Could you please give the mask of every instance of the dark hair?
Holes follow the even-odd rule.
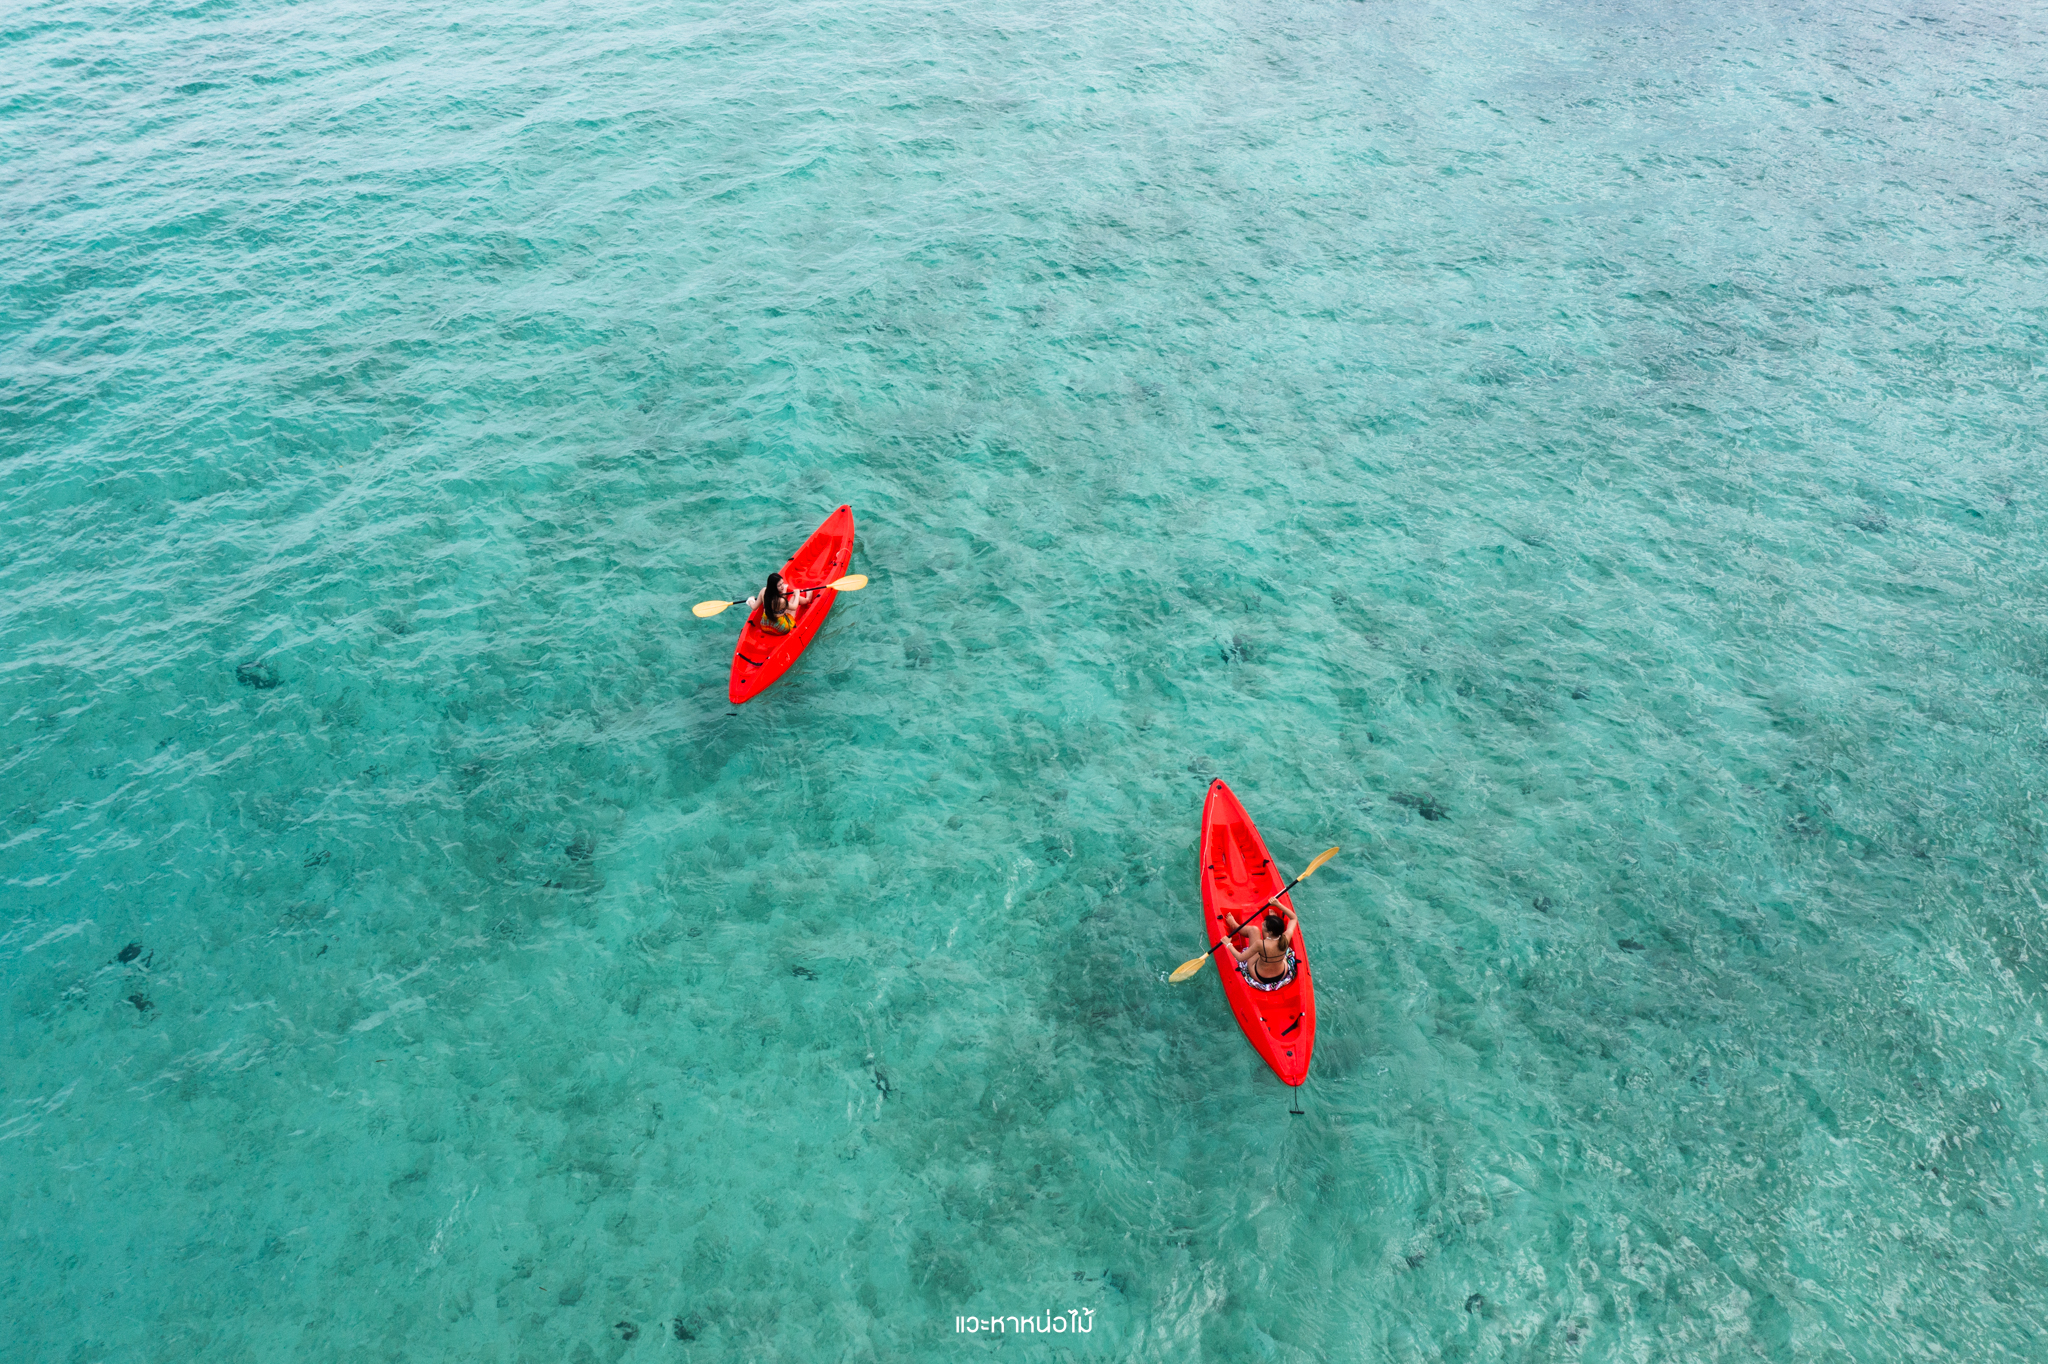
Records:
[[[1283,916],[1277,913],[1268,913],[1264,922],[1264,929],[1267,936],[1277,938],[1281,935],[1286,925]]]
[[[786,606],[790,595],[779,571],[771,571],[767,578],[761,600],[764,616],[772,616],[781,612],[771,608]]]

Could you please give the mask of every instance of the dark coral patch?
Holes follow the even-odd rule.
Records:
[[[1397,792],[1389,798],[1392,803],[1412,809],[1426,820],[1434,822],[1446,818],[1448,814],[1447,808],[1432,795]]]
[[[1242,634],[1234,634],[1228,643],[1220,646],[1223,659],[1227,662],[1234,662],[1254,664],[1263,662],[1266,657],[1266,649],[1261,643]]]

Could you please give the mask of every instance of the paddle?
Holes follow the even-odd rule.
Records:
[[[1200,957],[1186,961],[1169,976],[1170,983],[1179,983],[1199,972],[1217,949],[1227,943],[1233,934],[1227,934],[1216,942]],[[1281,891],[1270,897],[1266,904],[1271,905],[1337,855],[1339,847],[1332,847],[1312,861],[1307,868]]]
[[[822,585],[823,589],[839,591],[858,591],[865,587],[870,579],[865,575],[853,574]],[[736,603],[732,601],[711,600],[698,603],[692,608],[693,614],[701,619],[717,615]],[[812,591],[821,589],[815,588],[790,589],[794,591]]]

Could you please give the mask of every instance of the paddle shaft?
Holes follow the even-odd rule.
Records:
[[[808,587],[793,587],[785,582],[785,592],[795,594],[817,591],[830,587],[830,582]],[[729,604],[743,604],[753,598],[736,600]]]
[[[866,587],[868,580],[865,575],[853,574],[809,587],[795,587],[785,582],[786,607],[794,609],[794,597],[825,590],[842,591],[856,591]],[[750,598],[744,602],[732,600],[712,600],[696,603],[691,613],[701,619],[717,615],[734,605],[751,604],[759,598]]]
[[[1204,953],[1205,957],[1228,943],[1233,936],[1251,922],[1251,917],[1240,921],[1239,927],[1218,940]],[[1266,902],[1265,908],[1269,908],[1286,895],[1307,876],[1309,872],[1304,872]],[[1291,907],[1288,911],[1290,917],[1294,917]]]

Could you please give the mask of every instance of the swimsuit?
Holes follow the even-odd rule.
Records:
[[[1297,961],[1294,951],[1290,946],[1285,953],[1285,968],[1281,975],[1271,980],[1262,979],[1256,973],[1254,964],[1262,959],[1256,955],[1237,964],[1240,974],[1253,988],[1265,991],[1277,990],[1293,981],[1297,971]]]

